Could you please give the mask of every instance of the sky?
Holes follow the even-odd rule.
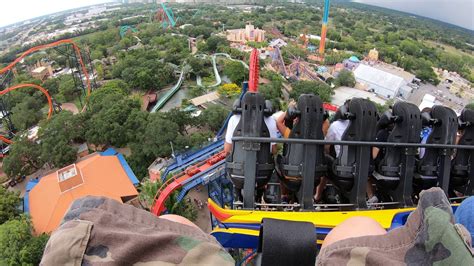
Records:
[[[356,2],[379,6],[392,9],[406,12],[431,18],[466,28],[474,31],[474,0],[353,0]]]
[[[474,0],[353,0],[356,2],[385,7],[436,19],[469,29],[474,31]],[[17,22],[73,8],[112,1],[110,0],[17,0],[8,0],[3,2],[0,11],[0,27],[8,25]]]
[[[4,1],[1,1],[0,16],[0,27],[8,25],[17,22],[37,17],[62,11],[84,6],[107,2],[111,2],[111,0],[8,0]]]

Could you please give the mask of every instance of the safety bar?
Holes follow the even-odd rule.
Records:
[[[324,140],[302,139],[296,139],[288,138],[290,139],[278,138],[249,137],[233,137],[232,140],[235,141],[242,141],[259,142],[266,143],[270,142],[275,143],[287,143],[308,144],[331,145],[348,145],[367,146],[390,147],[408,147],[417,148],[422,147],[426,148],[455,149],[461,149],[474,150],[474,146],[468,145],[459,145],[437,144],[406,143],[381,142],[349,141],[330,141]]]
[[[411,194],[412,190],[416,148],[429,148],[442,149],[440,156],[438,183],[448,196],[450,178],[451,158],[453,149],[462,149],[474,151],[474,146],[467,145],[405,143],[382,142],[368,141],[332,141],[308,139],[294,139],[254,137],[233,137],[232,140],[236,142],[243,141],[247,143],[244,147],[247,153],[255,153],[259,148],[258,143],[288,143],[305,144],[309,146],[336,145],[350,145],[359,146],[362,148],[358,153],[359,158],[369,158],[371,153],[369,147],[393,147],[406,148],[403,152],[404,159],[401,164],[400,173],[401,176],[399,185],[396,192],[401,195],[398,201],[398,207],[407,207],[413,205]],[[355,188],[351,194],[350,199],[351,203],[357,209],[365,209],[369,207],[365,200],[365,185],[368,177],[363,174],[368,172],[369,162],[364,160],[358,160],[354,169],[359,169],[353,173],[355,174],[354,183]],[[255,168],[256,160],[255,156],[246,156],[248,171],[245,171],[246,183],[247,186],[244,185],[244,196],[243,209],[253,209],[261,204],[255,203],[253,198],[255,185]],[[304,171],[301,189],[302,191],[302,202],[301,206],[303,210],[310,210],[314,208],[312,201],[312,195],[313,187],[311,184],[314,177],[314,170],[309,164],[306,171]],[[474,195],[474,156],[471,156],[470,161],[471,168],[469,172],[469,181],[466,190],[466,195]],[[305,149],[305,162],[311,155],[307,154]],[[379,205],[391,205],[389,204],[376,204]],[[302,162],[303,166],[308,163]]]

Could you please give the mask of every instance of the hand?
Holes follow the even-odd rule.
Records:
[[[292,108],[296,108],[296,103],[293,99],[291,100],[290,101],[288,105],[288,109]]]

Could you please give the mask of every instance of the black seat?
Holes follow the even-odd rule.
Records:
[[[246,141],[233,141],[233,148],[231,153],[226,159],[227,172],[237,192],[237,196],[245,202],[245,198],[247,198],[247,203],[253,205],[254,195],[244,195],[243,199],[240,191],[245,188],[245,183],[253,183],[250,187],[253,193],[256,185],[259,192],[263,193],[264,186],[267,184],[274,170],[274,160],[271,151],[271,143],[257,143]],[[239,106],[238,104],[235,113],[241,113],[241,118],[233,134],[234,137],[270,137],[269,131],[264,121],[265,114],[271,115],[271,106],[267,105],[263,97],[260,93],[247,92],[243,97]]]
[[[473,191],[472,190],[474,183],[474,174],[472,162],[474,158],[474,150],[457,149],[455,157],[452,162],[450,185],[450,192],[454,192],[452,191],[455,190],[464,194],[465,195],[472,195]],[[464,109],[461,114],[459,118],[459,129],[463,132],[461,137],[458,143],[460,145],[467,145],[474,146],[474,110]],[[470,189],[468,188],[468,184],[470,185]]]
[[[416,195],[422,190],[439,185],[447,194],[448,192],[452,149],[432,148],[426,148],[425,151],[424,156],[417,161],[416,170],[414,177],[414,188]],[[451,144],[449,145],[455,144],[455,141],[458,125],[456,113],[451,109],[444,106],[437,105],[432,108],[431,113],[423,113],[422,115],[424,124],[432,127],[431,132],[426,141],[427,144]]]
[[[310,190],[308,202],[308,208],[312,207],[312,192],[315,185],[319,184],[321,176],[325,175],[327,171],[327,167],[325,163],[324,150],[324,145],[290,143],[285,145],[283,155],[279,164],[279,171],[285,176],[280,176],[280,180],[291,192],[299,192],[303,179],[310,179],[307,183]],[[292,121],[297,118],[292,128],[289,139],[304,139],[323,140],[324,136],[322,126],[325,119],[325,113],[323,107],[323,103],[319,96],[311,94],[304,94],[299,97],[296,110],[288,113],[292,113],[290,119]],[[310,165],[312,166],[310,172],[305,171]],[[303,193],[300,193],[299,201],[302,202],[301,198]],[[310,156],[304,156],[309,152]]]
[[[342,196],[352,204],[355,204],[357,208],[366,208],[366,188],[371,160],[371,150],[369,146],[346,145],[341,145],[339,156],[333,161],[329,177],[332,181],[342,192]],[[374,141],[376,136],[376,128],[378,117],[376,106],[370,100],[359,98],[353,98],[349,104],[348,110],[341,110],[342,117],[350,121],[348,126],[342,137],[342,141]]]
[[[408,206],[412,205],[411,199],[413,175],[415,163],[415,148],[393,147],[386,147],[384,157],[375,165],[375,169],[373,176],[376,180],[376,185],[383,195],[389,196],[392,201],[399,202],[401,206]],[[417,106],[413,104],[405,102],[397,102],[393,107],[392,112],[388,111],[380,118],[377,128],[383,130],[392,125],[394,126],[388,137],[387,142],[396,143],[419,143],[422,124],[421,114]]]

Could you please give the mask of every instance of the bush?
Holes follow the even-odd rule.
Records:
[[[27,217],[23,216],[19,219],[11,220],[0,225],[0,265],[39,265],[42,257],[43,251],[49,237],[45,234],[35,237],[32,234],[30,221]]]
[[[345,69],[341,71],[335,80],[335,85],[338,87],[342,86],[353,87],[356,85],[356,81],[354,75],[351,71]]]
[[[219,87],[218,90],[217,90],[220,95],[231,98],[241,93],[241,88],[237,85],[235,83],[231,83],[229,84],[224,84]]]
[[[319,95],[323,102],[330,102],[333,94],[334,94],[334,92],[330,87],[330,86],[322,82],[316,81],[298,81],[293,85],[293,89],[290,94],[290,97],[296,100],[298,99],[301,94],[307,94],[311,93],[315,95]]]

